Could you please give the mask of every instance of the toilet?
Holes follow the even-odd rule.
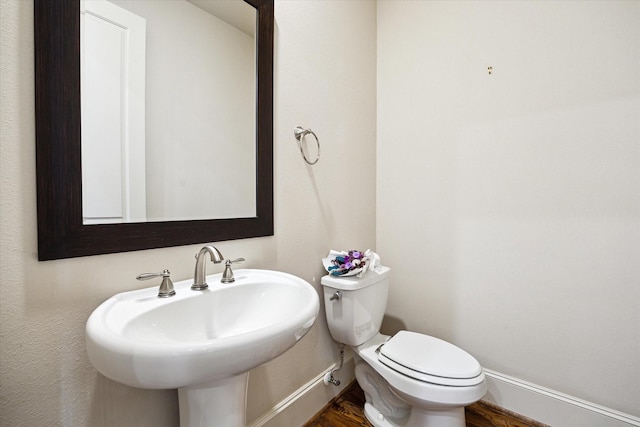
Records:
[[[356,362],[355,372],[358,383],[365,393],[365,416],[376,427],[465,427],[464,407],[477,401],[484,396],[487,388],[483,369],[474,357],[452,344],[434,337],[408,331],[401,331],[391,337],[380,334],[380,328],[386,305],[390,279],[390,271],[388,267],[381,266],[368,272],[361,278],[326,275],[321,279],[328,327],[334,340],[349,346],[354,350]]]

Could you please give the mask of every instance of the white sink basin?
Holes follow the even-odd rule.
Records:
[[[203,291],[191,291],[192,279],[175,283],[176,294],[168,298],[158,298],[158,286],[117,294],[100,305],[90,316],[86,325],[86,345],[89,358],[93,366],[106,377],[134,387],[153,389],[179,389],[180,427],[207,427],[211,426],[245,427],[245,405],[248,371],[278,356],[290,348],[308,332],[317,317],[319,306],[318,294],[308,282],[289,274],[274,271],[245,269],[235,271],[235,283],[220,284],[221,274],[207,276],[208,289]]]
[[[181,388],[239,375],[274,358],[293,346],[313,325],[319,311],[319,300],[315,289],[307,282],[297,277],[277,271],[242,269],[235,271],[236,282],[229,284],[220,283],[220,274],[208,276],[209,289],[204,291],[191,291],[192,279],[175,283],[176,295],[169,298],[157,298],[158,286],[117,294],[101,304],[88,319],[86,327],[86,344],[90,361],[97,370],[108,378],[135,387],[155,389]]]

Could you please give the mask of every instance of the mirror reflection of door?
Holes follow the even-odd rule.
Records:
[[[145,73],[146,23],[144,19],[105,0],[81,1],[81,62],[82,124],[83,224],[138,222],[146,220],[145,159]]]

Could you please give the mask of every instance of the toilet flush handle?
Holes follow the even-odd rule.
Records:
[[[341,291],[337,290],[330,298],[330,301],[336,301],[341,299],[342,295]]]

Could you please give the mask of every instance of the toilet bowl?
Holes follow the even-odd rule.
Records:
[[[324,276],[321,280],[329,329],[334,340],[352,347],[356,356],[356,379],[365,393],[365,416],[376,427],[465,427],[464,406],[477,402],[486,392],[486,384],[483,370],[475,358],[463,350],[445,341],[426,335],[408,331],[401,331],[391,337],[381,334],[379,330],[386,305],[390,276],[390,268],[380,267],[361,278]]]

